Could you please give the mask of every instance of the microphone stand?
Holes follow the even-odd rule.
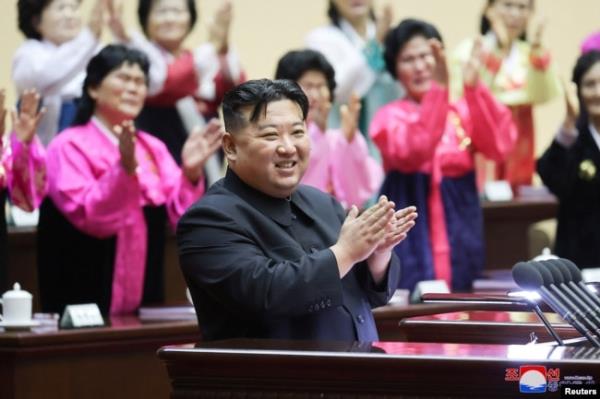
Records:
[[[531,308],[540,320],[544,325],[547,331],[553,338],[559,346],[564,346],[564,343],[557,333],[546,318],[541,310],[538,305],[534,302],[530,302]]]
[[[438,303],[461,304],[470,303],[482,305],[496,304],[524,306],[529,310],[534,312],[540,321],[541,321],[549,335],[554,339],[559,346],[564,346],[564,342],[544,315],[540,307],[534,300],[530,300],[525,298],[521,300],[516,300],[512,298],[505,299],[497,297],[492,297],[485,295],[478,297],[475,295],[463,296],[458,299],[456,294],[436,294],[434,295],[426,295],[426,298],[422,298],[424,303]]]

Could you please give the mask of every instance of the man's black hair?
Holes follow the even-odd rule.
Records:
[[[255,123],[266,109],[267,105],[272,102],[285,99],[291,100],[299,105],[302,111],[302,117],[305,121],[308,111],[308,99],[298,84],[291,80],[279,80],[261,79],[259,80],[251,80],[241,84],[226,93],[222,105],[224,122],[226,131],[230,133],[236,133],[250,122]],[[249,120],[246,120],[242,110],[248,107],[252,107]]]

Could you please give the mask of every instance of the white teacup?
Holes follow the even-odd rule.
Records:
[[[5,292],[0,300],[0,304],[2,305],[2,315],[0,318],[4,324],[13,324],[26,323],[31,321],[32,313],[32,296],[29,292],[22,290],[19,283],[15,283],[12,290]]]

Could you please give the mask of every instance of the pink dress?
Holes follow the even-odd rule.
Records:
[[[309,165],[302,179],[302,183],[313,186],[325,192],[332,194],[346,208],[355,205],[360,208],[372,197],[377,193],[383,180],[383,169],[373,157],[369,155],[369,151],[365,140],[360,132],[356,132],[352,141],[349,143],[340,129],[329,129],[324,133],[316,124],[311,122],[308,126],[308,130],[311,141],[311,153]]]
[[[120,163],[120,155],[116,138],[97,120],[93,119],[85,125],[73,127],[64,131],[53,140],[48,149],[48,194],[56,206],[75,227],[86,234],[100,238],[116,236],[116,250],[112,286],[110,314],[118,314],[132,312],[138,308],[141,302],[147,253],[146,230],[143,207],[165,205],[170,222],[174,224],[188,207],[204,193],[204,185],[202,180],[195,185],[189,182],[172,158],[162,142],[143,132],[138,132],[135,151],[138,167],[134,176],[126,173]]]
[[[434,84],[419,104],[407,98],[390,103],[378,111],[371,125],[370,135],[382,154],[386,178],[381,190],[400,207],[416,204],[420,215],[419,220],[405,241],[395,249],[403,265],[400,287],[412,289],[418,281],[436,278],[445,280],[456,289],[468,289],[472,281],[484,265],[483,251],[482,220],[474,173],[474,154],[479,152],[496,161],[502,161],[512,149],[517,137],[516,129],[509,109],[495,100],[485,85],[480,83],[474,87],[465,87],[463,99],[455,103],[450,103],[448,90]]]

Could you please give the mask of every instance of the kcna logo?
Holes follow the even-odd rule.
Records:
[[[529,366],[521,366],[520,371],[519,388],[521,393],[542,393],[546,392],[547,387],[546,368],[543,366],[527,365]]]
[[[545,366],[535,365],[524,365],[517,368],[512,368],[506,369],[505,381],[519,381],[519,393],[544,393],[547,391],[556,392],[558,389],[558,383],[560,379],[560,368],[550,368],[547,370]]]

